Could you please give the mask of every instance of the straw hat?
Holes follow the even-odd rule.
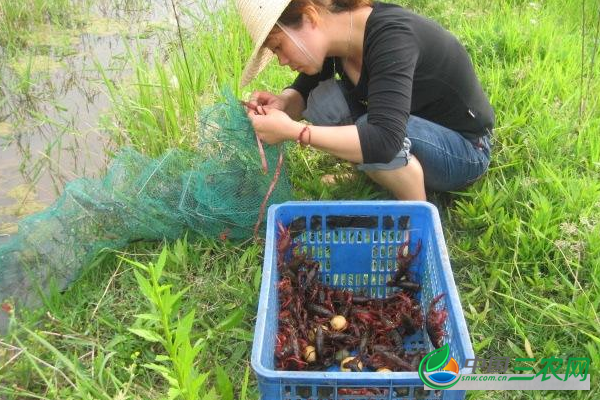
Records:
[[[274,55],[269,49],[262,47],[268,35],[291,0],[236,0],[236,6],[246,28],[254,43],[254,48],[250,57],[245,66],[242,76],[242,86],[245,86],[252,81],[257,74],[265,67]]]

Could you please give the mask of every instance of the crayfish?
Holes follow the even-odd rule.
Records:
[[[337,362],[343,363],[348,371],[361,371],[363,365],[370,370],[395,371],[415,371],[425,353],[421,351],[413,352],[406,351],[404,337],[422,330],[424,324],[422,310],[416,294],[420,289],[419,284],[411,280],[408,272],[412,261],[416,258],[421,248],[420,240],[414,253],[408,252],[409,242],[403,243],[398,250],[398,269],[393,280],[387,285],[398,287],[397,291],[384,298],[370,298],[360,291],[352,291],[329,287],[321,282],[320,264],[294,246],[290,230],[278,221],[277,262],[280,279],[276,285],[279,302],[279,326],[275,346],[276,368],[290,370],[323,370]],[[439,347],[444,334],[442,327],[448,312],[436,310],[435,305],[442,296],[438,296],[432,301],[427,314],[427,330],[434,346]],[[340,394],[357,395],[376,395],[371,389],[340,389]]]
[[[397,252],[397,270],[393,277],[388,281],[387,286],[395,287],[399,287],[406,290],[416,292],[420,290],[420,285],[412,280],[409,273],[409,269],[410,265],[420,252],[422,245],[421,240],[419,240],[414,253],[409,253],[409,242],[405,242],[400,245]]]
[[[278,220],[278,232],[279,236],[277,240],[277,262],[278,266],[283,265],[283,261],[286,254],[291,247],[292,243],[291,235],[289,228],[284,227],[282,223]]]
[[[432,344],[433,344],[434,348],[440,348],[442,345],[443,337],[445,336],[445,332],[443,328],[443,325],[448,317],[448,313],[446,309],[436,310],[436,304],[446,295],[442,293],[433,298],[429,306],[427,315],[426,324],[426,329]]]
[[[387,389],[369,388],[338,388],[338,395],[364,396],[378,396],[387,395],[388,391]]]

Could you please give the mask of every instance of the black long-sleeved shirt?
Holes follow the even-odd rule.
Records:
[[[391,161],[402,147],[408,118],[412,114],[459,132],[474,134],[480,136],[490,133],[494,123],[494,112],[477,78],[469,56],[465,49],[452,34],[433,21],[393,4],[375,3],[366,24],[361,75],[356,87],[345,77],[340,59],[327,58],[320,73],[311,76],[301,73],[290,87],[300,92],[306,102],[310,91],[316,87],[320,81],[331,78],[337,71],[349,91],[348,101],[354,120],[368,112],[367,124],[357,125],[364,163],[386,163]]]

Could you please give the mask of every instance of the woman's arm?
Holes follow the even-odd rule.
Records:
[[[310,126],[305,130],[306,125],[297,121],[293,121],[285,112],[273,108],[262,107],[258,114],[251,110],[247,114],[260,139],[269,144],[275,144],[286,140],[295,141],[300,139],[303,144],[312,146],[338,157],[354,163],[363,163],[363,157],[357,127],[354,125],[330,127],[326,126]],[[300,134],[304,129],[303,136],[299,138]]]
[[[285,104],[285,108],[284,110],[292,119],[297,121],[302,119],[302,113],[306,107],[304,100],[301,94],[296,90],[292,88],[285,88],[280,95]]]
[[[306,131],[302,136],[302,143],[316,148],[320,150],[325,151],[335,156],[353,163],[359,164],[363,163],[363,157],[357,127],[354,125],[349,125],[345,126],[337,126],[333,127],[323,126],[307,126],[310,131],[310,135]],[[300,124],[298,133],[303,129],[304,125]]]

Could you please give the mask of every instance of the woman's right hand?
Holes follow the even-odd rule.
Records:
[[[285,111],[287,104],[286,99],[282,96],[275,95],[269,92],[261,91],[257,91],[252,93],[251,97],[249,102],[254,105],[266,107],[275,109]]]

